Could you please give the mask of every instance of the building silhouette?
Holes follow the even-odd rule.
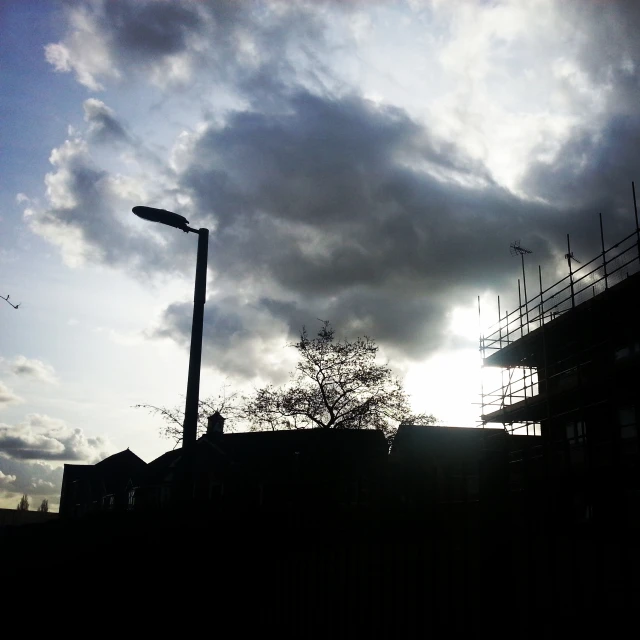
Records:
[[[635,319],[635,304],[640,292],[640,246],[636,232],[587,263],[577,263],[568,248],[568,276],[527,299],[480,339],[485,365],[501,372],[501,385],[483,395],[482,428],[401,425],[390,448],[380,431],[313,430],[225,434],[223,416],[213,414],[206,435],[198,439],[189,457],[179,448],[146,463],[127,450],[94,465],[65,465],[60,521],[54,530],[60,541],[59,565],[66,570],[72,557],[77,564],[100,548],[100,572],[112,567],[116,582],[134,558],[137,580],[143,575],[145,593],[169,584],[190,585],[213,575],[200,599],[190,590],[187,608],[212,606],[238,623],[249,612],[259,627],[275,626],[299,637],[343,637],[357,633],[393,637],[466,636],[479,631],[511,637],[556,638],[599,632],[616,636],[614,625],[635,624],[640,596],[638,397],[640,369],[640,327]],[[169,548],[180,561],[163,562]]]
[[[62,483],[59,512],[62,517],[78,517],[99,511],[109,511],[127,507],[129,489],[137,483],[147,464],[131,451],[127,449],[106,458],[95,465],[65,464]]]
[[[640,468],[637,418],[640,407],[640,328],[635,307],[640,295],[639,248],[637,234],[633,233],[585,264],[575,265],[568,253],[569,274],[521,305],[518,309],[504,317],[481,341],[485,367],[502,368],[502,386],[483,397],[483,424],[500,423],[509,433],[540,433],[541,446],[512,454],[510,465],[510,486],[514,493],[526,491],[539,497],[538,506],[553,522],[598,524],[609,527],[637,524],[640,513]]]

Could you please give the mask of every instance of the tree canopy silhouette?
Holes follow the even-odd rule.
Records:
[[[434,416],[427,414],[411,415],[409,400],[400,380],[392,372],[388,365],[376,362],[378,347],[372,339],[359,337],[352,341],[336,339],[334,330],[328,321],[324,321],[316,337],[310,338],[304,327],[299,341],[292,345],[299,353],[299,360],[288,384],[278,388],[268,386],[258,390],[245,404],[245,413],[254,430],[274,429],[320,428],[329,429],[379,429],[388,437],[393,436],[399,423],[433,424],[436,420]]]
[[[17,506],[17,510],[20,511],[28,511],[29,509],[29,505],[28,496],[24,493]]]
[[[268,386],[258,389],[250,396],[243,396],[224,387],[220,393],[200,401],[198,424],[198,436],[206,432],[207,416],[218,411],[227,418],[226,426],[232,431],[243,426],[255,431],[316,428],[331,429],[379,429],[390,439],[394,436],[399,424],[435,424],[436,418],[430,414],[411,414],[409,399],[399,378],[395,376],[388,365],[377,362],[378,346],[368,337],[345,340],[336,340],[334,330],[328,321],[323,321],[317,336],[311,338],[303,326],[299,341],[291,345],[298,351],[299,359],[288,383],[280,387]],[[140,404],[134,406],[149,410],[163,419],[162,435],[180,444],[182,437],[184,411],[182,407],[170,408]]]

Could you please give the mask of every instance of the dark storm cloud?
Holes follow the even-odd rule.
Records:
[[[178,3],[167,1],[139,2],[103,2],[104,25],[113,37],[113,43],[117,50],[122,51],[123,56],[152,57],[180,52],[186,48],[189,34],[199,31],[202,27],[202,21],[199,11],[199,3]]]
[[[212,82],[230,83],[240,92],[244,83],[251,86],[245,97],[265,104],[273,98],[272,87],[288,85],[298,77],[298,70],[292,62],[294,57],[297,64],[306,59],[309,78],[319,80],[323,64],[315,53],[315,46],[323,40],[322,8],[318,3],[288,2],[243,3],[232,0],[185,0],[179,3],[168,0],[98,0],[90,3],[68,3],[71,27],[61,42],[47,45],[47,59],[60,72],[74,71],[79,81],[94,90],[103,88],[101,81],[106,79],[116,81],[123,77],[147,77],[150,71],[154,71],[156,84],[186,87],[185,76],[172,77],[172,63],[179,58],[189,67],[189,85],[210,87]],[[101,48],[100,56],[93,49],[97,38]]]
[[[640,40],[638,36],[640,25],[640,5],[634,0],[575,0],[571,2],[560,2],[557,7],[560,18],[564,20],[568,30],[568,41],[577,57],[580,71],[585,72],[594,84],[601,87],[609,84],[613,86],[618,99],[622,97],[630,98],[617,104],[624,108],[635,104],[635,92],[637,88],[637,73],[640,62]],[[631,94],[626,92],[632,88]]]
[[[601,104],[600,112],[576,125],[552,162],[532,162],[522,181],[522,188],[530,195],[540,197],[562,209],[574,209],[582,223],[567,230],[583,244],[586,253],[591,255],[599,249],[598,212],[603,214],[606,236],[611,244],[632,231],[635,227],[631,183],[640,181],[640,117],[638,113],[640,92],[640,5],[634,1],[560,3],[559,8],[566,21],[573,26],[573,45],[575,49],[575,65],[577,72],[584,74],[586,89],[579,81],[580,93],[575,88],[568,88],[575,100],[598,100]]]
[[[208,300],[205,313],[206,317],[203,339],[203,358],[207,363],[228,375],[248,379],[263,376],[269,376],[274,380],[283,380],[288,373],[279,362],[268,363],[269,351],[282,349],[282,330],[287,327],[275,321],[275,317],[267,312],[260,304],[242,303],[234,295]],[[189,302],[172,304],[165,310],[160,328],[154,333],[154,337],[168,337],[186,346],[190,337],[193,305]]]
[[[515,238],[534,251],[529,267],[542,264],[545,274],[562,273],[567,231],[575,237],[577,254],[591,256],[599,244],[597,211],[604,212],[607,233],[615,237],[630,219],[629,183],[638,167],[635,155],[640,124],[635,114],[638,102],[638,11],[625,3],[561,3],[568,24],[576,23],[570,39],[576,69],[567,77],[566,94],[571,105],[603,100],[598,121],[580,120],[553,162],[532,162],[521,183],[523,196],[517,196],[496,184],[487,169],[450,141],[438,139],[426,124],[415,122],[401,109],[374,105],[357,95],[330,90],[323,84],[321,63],[317,73],[304,66],[323,44],[323,23],[316,11],[304,4],[259,4],[196,2],[177,5],[166,2],[93,4],[96,23],[116,68],[135,74],[183,52],[195,66],[194,84],[226,80],[246,99],[247,110],[227,113],[223,126],[213,119],[184,157],[183,169],[170,177],[176,192],[191,196],[193,206],[212,227],[210,259],[217,292],[206,306],[205,357],[209,365],[249,378],[265,364],[265,351],[284,326],[294,338],[303,323],[312,328],[318,318],[331,320],[340,334],[365,333],[408,358],[422,358],[437,348],[453,344],[447,332],[447,313],[454,304],[469,305],[480,292],[497,289],[512,310],[520,264],[509,255],[509,245]],[[127,266],[139,255],[139,265],[162,267],[162,258],[150,248],[135,243],[109,213],[108,177],[84,157],[69,157],[57,175],[72,204],[56,205],[46,214],[57,228],[76,227],[103,262]],[[191,325],[191,303],[169,306],[156,333],[187,343]],[[56,50],[58,68],[108,77],[104,67],[87,68],[73,39]],[[117,138],[119,130],[100,109],[94,121]],[[190,251],[172,239],[167,256],[183,261]],[[586,4],[584,17],[574,12]],[[86,213],[97,210],[99,222]],[[582,90],[582,73],[590,85]]]
[[[294,337],[303,325],[315,326],[317,318],[330,319],[342,334],[365,333],[407,357],[422,358],[434,349],[453,345],[447,333],[447,310],[454,304],[469,305],[482,290],[504,286],[514,289],[517,266],[509,254],[509,243],[523,237],[540,262],[550,261],[563,248],[564,232],[575,222],[574,213],[522,200],[493,184],[486,170],[450,144],[443,148],[429,130],[415,123],[402,110],[381,108],[357,97],[331,98],[302,93],[291,100],[283,114],[247,112],[232,115],[223,127],[210,125],[192,149],[192,161],[181,177],[181,186],[191,194],[198,209],[214,211],[216,233],[212,236],[211,259],[219,285],[253,282],[258,293],[253,306],[284,322]],[[207,307],[208,337],[222,350],[231,348],[225,336],[242,334],[243,317],[227,318],[215,332],[220,316]],[[170,307],[163,321],[173,334],[190,335],[190,305]],[[260,366],[246,355],[243,366],[249,372]],[[208,361],[222,369],[220,357]]]

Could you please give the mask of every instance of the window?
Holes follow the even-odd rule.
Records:
[[[555,449],[552,453],[551,463],[553,472],[555,474],[562,475],[566,473],[567,467],[565,453],[563,449]]]
[[[135,506],[136,498],[136,491],[135,489],[131,489],[128,493],[128,508],[132,510]]]
[[[638,453],[638,429],[635,405],[624,405],[619,407],[617,412],[618,422],[620,427],[621,449],[622,453],[628,455],[634,455]]]
[[[584,442],[586,433],[585,424],[583,421],[576,421],[565,424],[566,437],[568,441],[572,444],[578,444]]]
[[[509,486],[512,491],[518,491],[524,489],[524,461],[520,459],[516,460],[512,460],[509,464]]]
[[[614,354],[615,360],[618,361],[623,360],[630,357],[631,353],[631,349],[627,346],[617,348]]]
[[[614,353],[614,357],[616,361],[625,360],[633,356],[634,358],[640,354],[640,342],[636,341],[631,344],[626,345],[618,347]]]
[[[594,514],[593,506],[584,494],[579,493],[573,496],[573,509],[574,521],[578,523],[586,523],[592,520]]]
[[[635,439],[637,436],[637,425],[633,424],[631,425],[625,425],[621,427],[621,438],[625,440],[630,439]]]
[[[438,485],[438,498],[439,502],[458,502],[475,501],[479,500],[480,487],[478,467],[477,463],[471,462],[462,463],[458,462],[450,465],[444,468],[440,467],[437,468]]]
[[[578,469],[584,466],[585,462],[585,450],[586,430],[584,421],[579,420],[571,422],[565,424],[565,430],[566,436],[570,449],[569,453],[571,468]]]
[[[618,422],[622,427],[627,426],[635,426],[636,420],[635,407],[632,405],[625,405],[618,408]]]

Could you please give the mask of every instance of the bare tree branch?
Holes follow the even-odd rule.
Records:
[[[435,424],[436,418],[429,414],[411,415],[409,399],[400,381],[393,373],[388,365],[376,363],[378,348],[374,341],[365,336],[351,341],[335,339],[334,331],[328,321],[323,321],[316,338],[309,338],[306,328],[302,329],[299,341],[291,345],[299,352],[299,360],[288,384],[278,388],[267,386],[256,390],[248,397],[232,392],[224,385],[220,393],[199,401],[198,436],[206,432],[207,416],[218,410],[227,420],[225,424],[231,431],[248,428],[253,431],[314,428],[335,429],[380,429],[390,441],[396,432],[398,424]],[[184,417],[183,407],[169,408],[140,403],[136,408],[143,408],[160,417],[164,423],[161,430],[163,436],[174,441],[176,447],[181,443]]]
[[[394,434],[398,424],[412,419],[408,397],[398,379],[394,377],[388,365],[375,363],[378,348],[374,341],[367,337],[349,341],[336,340],[333,329],[328,321],[323,321],[316,338],[310,339],[305,326],[302,330],[299,341],[291,346],[298,350],[300,358],[289,384],[277,389],[270,386],[258,390],[245,404],[245,415],[255,430],[267,428],[302,428],[366,429],[379,429],[389,436]],[[424,424],[432,424],[437,420],[429,414],[420,414]]]
[[[218,394],[210,396],[199,401],[199,408],[197,433],[198,437],[206,433],[208,416],[217,411],[226,417],[225,428],[232,432],[236,430],[237,424],[243,417],[242,397],[236,392],[229,392],[228,385],[224,384]],[[135,408],[145,409],[153,415],[158,415],[164,423],[160,430],[162,436],[175,442],[174,447],[181,445],[183,434],[184,409],[182,405],[171,408],[145,404],[136,404]]]
[[[2,299],[4,300],[11,306],[15,309],[18,309],[21,303],[19,303],[16,305],[13,304],[10,300],[10,296],[8,293],[6,297],[0,296],[0,299]]]

